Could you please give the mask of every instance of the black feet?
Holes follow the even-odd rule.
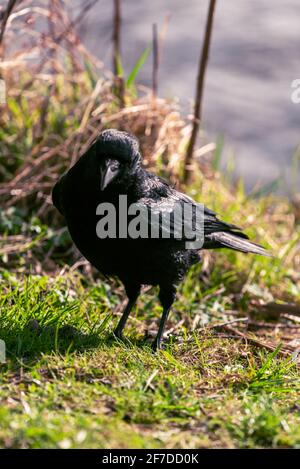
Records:
[[[159,351],[160,350],[164,350],[168,347],[167,346],[162,340],[158,341],[157,342],[157,338],[155,338],[151,345],[151,348],[154,353]]]
[[[153,352],[157,352],[160,348],[160,342],[155,339],[152,343],[151,347]]]
[[[120,320],[114,332],[114,336],[120,340],[124,340],[123,333],[123,331],[130,313],[132,309],[135,304],[140,292],[140,287],[132,289],[130,289],[127,285],[126,290],[129,299],[124,309]]]
[[[119,331],[117,327],[113,333],[116,338],[122,341],[124,341],[124,336],[122,331],[120,329]]]

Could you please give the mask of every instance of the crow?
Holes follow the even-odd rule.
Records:
[[[124,327],[131,311],[137,300],[143,285],[159,286],[159,298],[163,311],[157,334],[152,346],[154,350],[159,349],[166,321],[176,295],[177,286],[184,278],[189,268],[201,260],[199,253],[202,249],[228,248],[245,253],[251,253],[268,256],[268,252],[262,247],[248,240],[248,236],[237,227],[219,220],[213,211],[196,202],[188,196],[176,190],[161,178],[143,169],[138,140],[131,134],[113,129],[109,129],[101,132],[89,148],[79,159],[58,181],[53,188],[52,195],[53,204],[64,217],[72,239],[81,253],[98,271],[107,276],[118,277],[124,285],[128,300],[114,333],[116,337],[121,339]],[[190,217],[186,217],[191,231],[186,235],[186,221],[175,216],[182,208],[182,214],[187,206]],[[143,223],[148,230],[144,237],[138,229]],[[126,200],[126,211],[120,204],[120,195]],[[197,213],[203,214],[197,221]],[[151,216],[153,212],[155,216],[153,223]],[[200,244],[195,244],[195,240],[201,240]],[[165,225],[164,220],[169,220],[169,224]],[[197,237],[197,229],[201,235]]]

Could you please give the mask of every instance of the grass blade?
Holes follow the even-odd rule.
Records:
[[[151,48],[149,45],[143,52],[135,64],[130,73],[127,79],[126,83],[126,87],[130,88],[134,85],[136,78],[138,75],[141,69],[145,63],[149,55]]]

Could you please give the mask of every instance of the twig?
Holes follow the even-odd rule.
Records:
[[[215,8],[216,4],[216,0],[210,0],[209,9],[207,19],[206,28],[203,46],[199,63],[196,91],[195,106],[194,111],[192,132],[186,154],[184,172],[184,182],[188,183],[191,177],[192,171],[191,165],[193,157],[194,150],[200,126],[202,107],[204,83],[209,54]]]
[[[280,323],[279,325],[278,323],[272,324],[268,323],[259,321],[249,321],[248,325],[256,328],[260,328],[273,329],[273,330],[278,329],[299,329],[300,327],[300,325],[296,325],[284,324]]]
[[[1,27],[0,32],[0,49],[2,44],[2,43],[6,26],[8,19],[13,9],[16,5],[18,1],[19,0],[9,0],[7,6],[6,10],[5,10],[3,15]]]
[[[219,328],[224,328],[225,326],[237,323],[244,322],[248,322],[249,320],[248,316],[243,318],[239,318],[231,320],[226,322],[215,324],[210,325],[208,326],[202,327],[198,330],[202,331],[206,331]],[[193,327],[193,331],[195,328],[196,327]],[[194,321],[195,323],[195,320]]]
[[[239,318],[231,320],[230,321],[218,324],[209,326],[209,327],[205,329],[225,328],[223,327],[230,325],[237,323],[244,322],[248,322],[249,320],[248,316],[243,318]]]
[[[113,23],[113,34],[112,38],[113,42],[113,69],[115,80],[115,95],[119,98],[121,106],[124,107],[124,79],[122,75],[120,70],[121,60],[121,0],[114,0]]]
[[[158,93],[158,79],[159,67],[161,62],[163,45],[167,31],[170,18],[170,14],[167,14],[164,20],[163,26],[158,38],[157,24],[155,22],[152,26],[152,40],[153,44],[152,48],[153,56],[152,84],[152,94],[153,100],[155,103]]]
[[[86,106],[86,108],[82,117],[78,132],[79,133],[83,132],[89,120],[90,116],[91,113],[95,104],[97,97],[100,93],[101,90],[103,86],[103,80],[101,77],[97,82],[89,100]]]
[[[61,43],[67,37],[69,33],[75,30],[75,27],[79,25],[83,20],[86,15],[93,7],[99,0],[87,0],[81,9],[80,13],[76,16],[74,20],[70,21],[68,25],[64,31],[59,34],[54,38],[53,37],[53,42],[57,45]],[[23,86],[23,90],[30,88],[37,76],[42,70],[48,60],[49,52],[50,54],[49,48],[42,51],[40,61],[36,68],[33,78],[30,78]]]
[[[264,313],[269,315],[270,316],[278,317],[283,314],[287,314],[296,316],[300,316],[300,306],[299,304],[291,303],[283,303],[269,302],[258,306],[259,309],[263,310]]]
[[[248,334],[243,333],[240,331],[234,328],[229,325],[224,325],[222,328],[234,334],[249,343],[255,346],[268,350],[272,352],[276,349],[276,347],[265,343],[251,337],[250,338]],[[289,351],[280,349],[278,353],[283,356],[285,357],[290,356],[290,355]]]
[[[159,369],[156,369],[150,376],[147,381],[144,388],[144,391],[148,391],[146,390],[151,387],[152,388],[153,388],[152,384],[151,384],[154,378],[155,378],[159,371]]]
[[[152,95],[154,102],[155,102],[157,98],[158,86],[158,80],[159,58],[159,47],[158,40],[157,25],[155,22],[152,27],[153,50],[153,60],[152,81]]]
[[[113,23],[113,38],[112,36],[113,44],[113,68],[114,74],[115,76],[119,76],[119,66],[121,54],[120,45],[120,41],[121,19],[121,0],[114,0]]]

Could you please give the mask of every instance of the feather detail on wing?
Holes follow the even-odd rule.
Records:
[[[240,252],[247,253],[251,253],[261,255],[268,257],[272,257],[272,255],[266,251],[263,247],[244,238],[240,236],[240,233],[224,232],[217,232],[209,234],[206,239],[205,243],[204,248],[220,248],[224,247],[232,249]]]
[[[204,240],[203,249],[227,248],[246,253],[252,253],[267,256],[271,256],[263,247],[250,241],[248,237],[239,227],[219,220],[214,212],[203,205],[194,201],[192,198],[173,189],[168,188],[167,193],[163,196],[155,200],[150,197],[146,198],[140,199],[136,206],[145,209],[141,210],[151,226],[151,232],[160,233],[158,237],[168,237],[183,240],[192,240],[191,234],[197,233],[198,240],[202,235]],[[184,206],[193,214],[189,222],[185,217],[179,217],[180,208],[183,212]],[[149,219],[149,212],[153,213],[155,218]]]

